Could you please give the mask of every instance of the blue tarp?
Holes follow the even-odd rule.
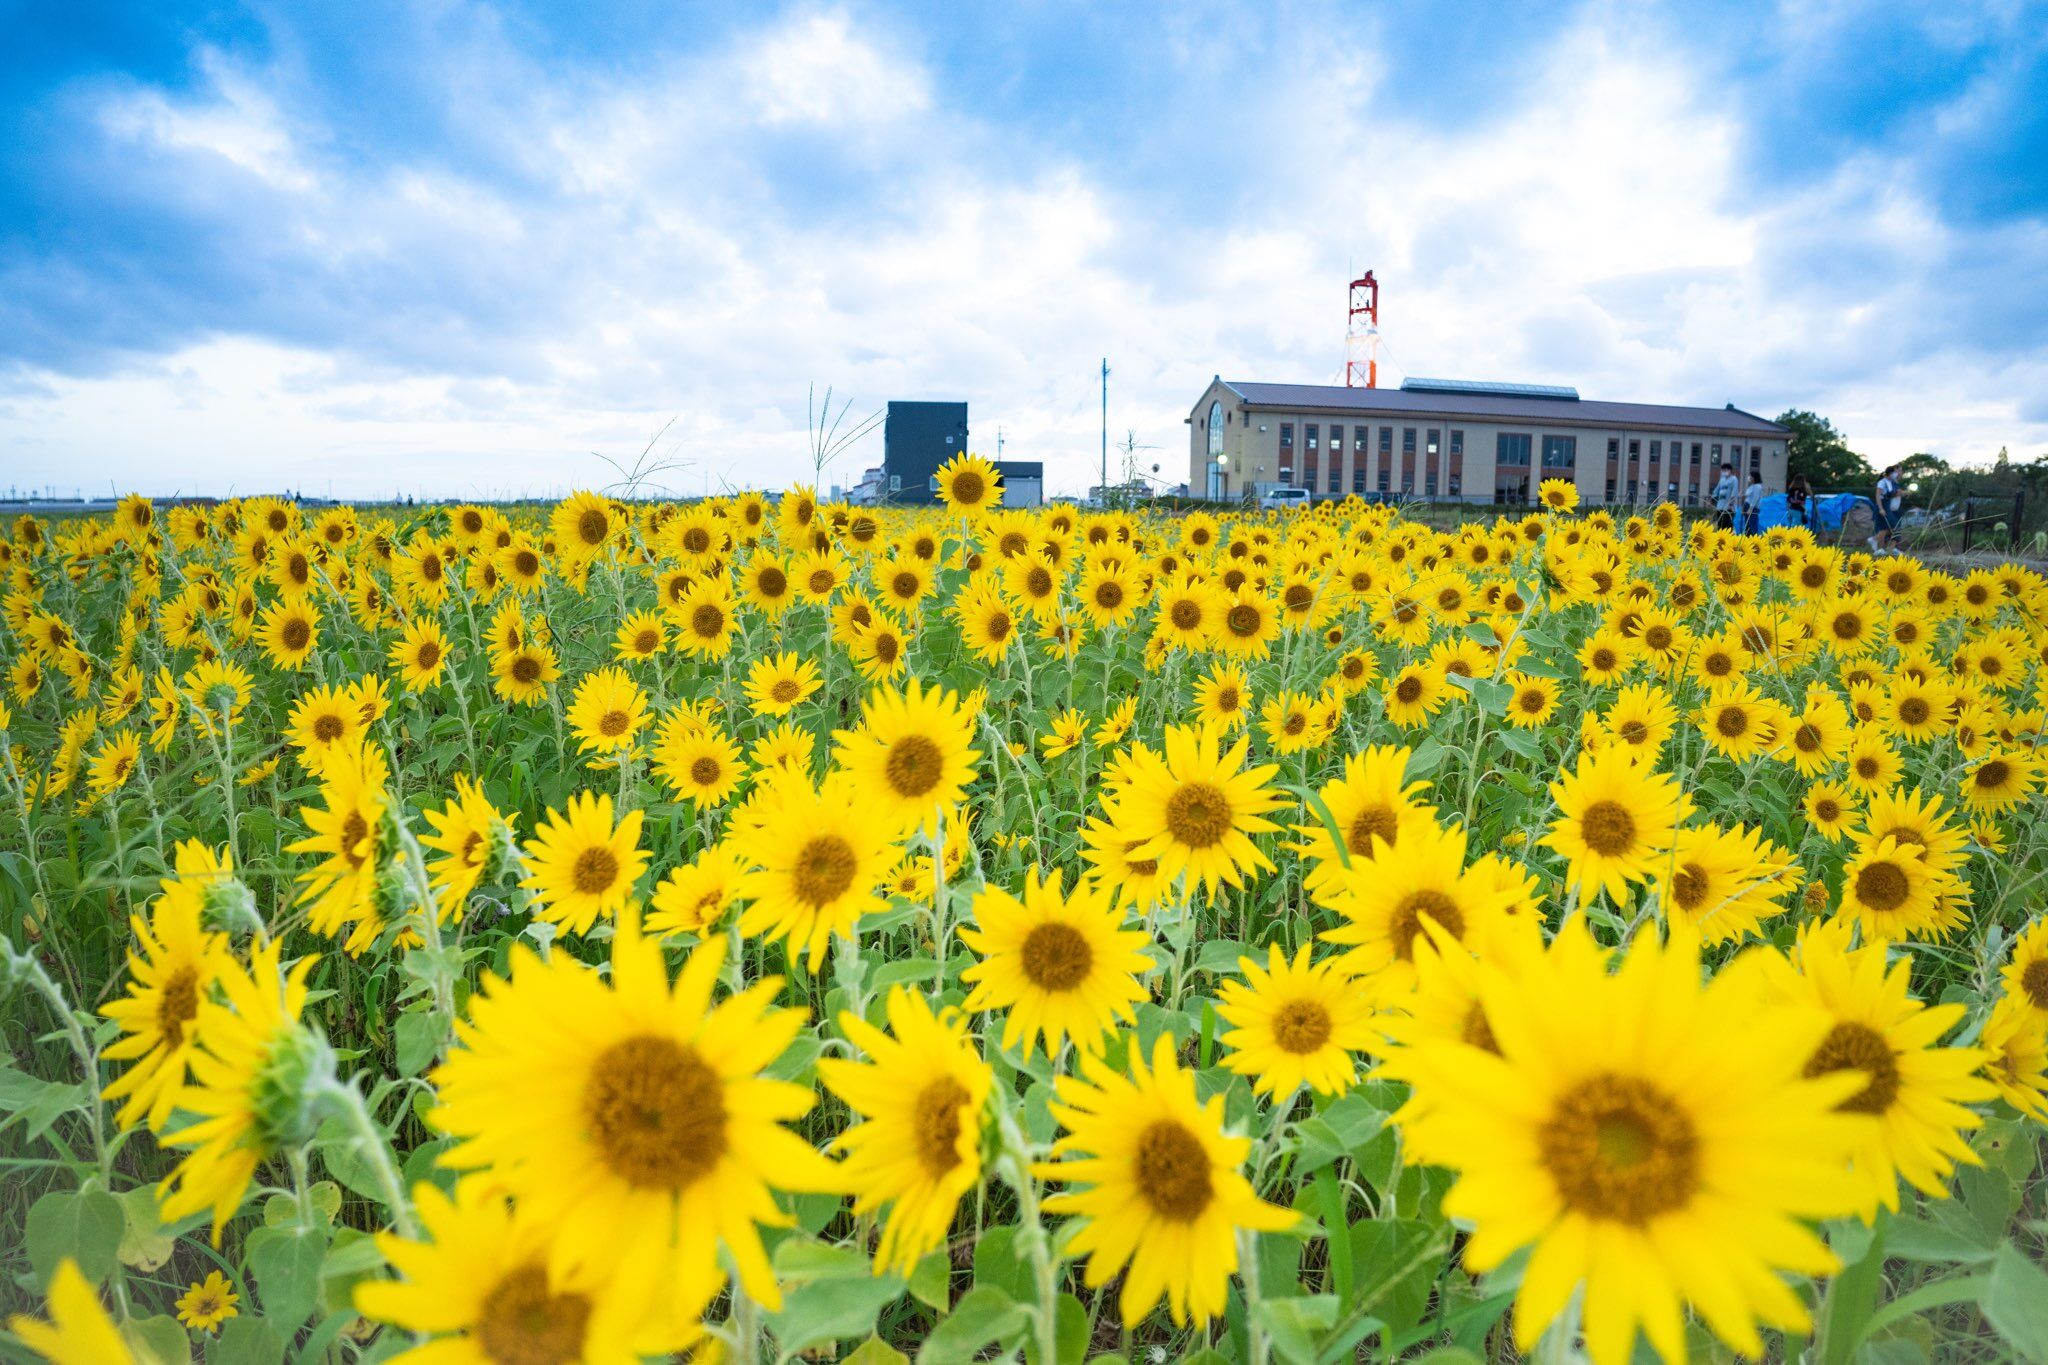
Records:
[[[1874,518],[1874,503],[1867,497],[1857,494],[1843,493],[1813,500],[1811,504],[1814,520],[1814,529],[1824,531],[1840,531],[1845,518],[1851,510],[1860,505],[1870,509]]]

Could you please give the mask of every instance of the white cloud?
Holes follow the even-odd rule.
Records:
[[[1092,483],[1099,451],[1096,365],[1110,357],[1112,438],[1130,430],[1171,478],[1184,471],[1187,407],[1211,376],[1320,381],[1341,371],[1347,270],[1375,266],[1386,291],[1382,323],[1396,371],[1575,383],[1590,396],[1828,411],[1875,454],[1930,447],[1954,459],[2048,441],[2007,396],[2048,388],[2048,357],[1991,369],[1958,352],[1922,357],[1900,332],[1911,272],[1816,283],[1804,277],[1829,244],[1879,261],[1938,258],[1949,229],[1879,161],[1851,162],[1814,187],[1761,202],[1747,192],[1737,150],[1743,113],[1678,54],[1626,29],[1584,24],[1526,62],[1526,96],[1450,131],[1406,115],[1360,62],[1321,68],[1330,99],[1303,100],[1294,86],[1231,86],[1233,104],[1188,113],[1261,128],[1267,144],[1249,164],[1190,167],[1229,212],[1189,212],[1133,174],[977,121],[973,92],[944,85],[902,49],[837,10],[780,20],[746,42],[594,91],[536,85],[495,132],[531,180],[523,191],[427,164],[315,175],[302,154],[320,130],[292,128],[255,77],[214,66],[214,98],[176,105],[148,91],[126,97],[107,117],[158,146],[220,156],[281,191],[279,231],[312,239],[345,286],[357,268],[381,287],[332,347],[228,335],[203,339],[100,380],[39,375],[0,411],[0,437],[33,467],[148,489],[291,484],[340,494],[542,492],[609,477],[590,451],[630,458],[672,416],[678,491],[806,477],[805,388],[829,383],[863,415],[891,398],[967,398],[978,447],[1046,461],[1055,490]],[[787,137],[858,188],[813,196],[775,176],[759,152]],[[827,481],[881,458],[877,434]]]

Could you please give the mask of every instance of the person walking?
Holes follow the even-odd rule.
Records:
[[[1755,536],[1760,530],[1761,509],[1765,494],[1765,489],[1759,473],[1752,473],[1750,481],[1744,492],[1742,501],[1743,513],[1743,533]]]
[[[1715,524],[1717,528],[1726,529],[1732,528],[1740,491],[1732,464],[1724,462],[1720,467],[1720,476],[1712,491],[1712,503],[1715,513]]]
[[[1902,508],[1902,500],[1896,464],[1884,468],[1876,485],[1874,501],[1875,509],[1876,533],[1867,540],[1873,553],[1895,553],[1897,549],[1896,533]]]
[[[1806,476],[1794,474],[1788,482],[1786,493],[1788,516],[1792,525],[1812,529],[1809,517],[1809,504],[1812,492]]]

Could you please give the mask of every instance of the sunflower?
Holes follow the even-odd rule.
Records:
[[[1851,738],[1846,758],[1845,780],[1865,793],[1890,789],[1903,772],[1903,760],[1881,730],[1875,727],[1866,726],[1858,730]]]
[[[604,498],[586,490],[578,490],[555,506],[550,517],[550,527],[553,543],[568,561],[588,563],[602,554],[619,529],[612,504]]]
[[[1736,680],[1715,686],[1695,718],[1700,732],[1714,750],[1739,762],[1769,751],[1778,741],[1789,720],[1781,705],[1764,697],[1745,681]]]
[[[354,923],[344,942],[345,951],[358,955],[373,942],[384,925],[377,903],[387,811],[388,764],[382,749],[363,739],[353,744],[333,749],[323,764],[320,792],[323,808],[301,807],[300,817],[312,832],[287,847],[294,853],[319,853],[324,861],[297,877],[303,888],[295,903],[309,907],[309,925],[316,933],[338,938]]]
[[[647,699],[644,692],[623,669],[615,665],[597,669],[580,680],[567,711],[567,720],[581,752],[609,754],[630,750],[647,719]]]
[[[948,1008],[935,1016],[919,994],[899,985],[886,1002],[887,1033],[848,1011],[839,1015],[842,1030],[871,1060],[825,1058],[817,1064],[821,1082],[863,1118],[840,1137],[846,1183],[857,1192],[852,1210],[858,1217],[894,1205],[880,1235],[875,1256],[875,1270],[909,1274],[923,1256],[942,1245],[960,1198],[980,1182],[982,1133],[993,1077],[958,1011]]]
[[[1961,797],[1965,804],[1978,811],[2002,811],[2023,802],[2040,779],[2039,762],[2030,752],[2014,750],[1990,754],[1978,760],[1961,780]]]
[[[135,730],[122,729],[110,735],[93,754],[87,765],[87,800],[96,802],[123,786],[134,773],[140,762],[141,737]]]
[[[227,936],[207,928],[207,909],[219,898],[245,894],[226,859],[196,839],[177,846],[174,875],[160,880],[161,892],[146,921],[139,913],[129,918],[135,946],[127,955],[129,982],[126,996],[102,1008],[101,1013],[118,1025],[123,1036],[103,1049],[105,1059],[133,1063],[103,1091],[104,1098],[124,1101],[116,1118],[125,1128],[145,1119],[158,1131],[176,1107],[197,1042],[195,1026],[201,1004],[231,960]]]
[[[817,752],[816,740],[809,732],[788,721],[784,721],[753,742],[748,751],[748,762],[757,771],[771,773],[787,771],[801,773],[807,777],[815,771]]]
[[[1207,675],[1198,680],[1195,691],[1196,721],[1222,731],[1246,725],[1252,701],[1252,693],[1246,673],[1240,665],[1218,662]]]
[[[815,661],[787,652],[761,655],[750,667],[745,685],[745,692],[757,713],[773,716],[785,715],[806,699],[817,692],[822,685],[819,670]]]
[[[1001,476],[996,466],[981,456],[962,452],[938,468],[934,476],[934,490],[949,509],[963,513],[976,512],[1000,505],[1003,493]]]
[[[1274,868],[1249,836],[1276,828],[1265,816],[1283,802],[1267,783],[1278,772],[1276,765],[1243,768],[1250,740],[1242,737],[1226,750],[1219,732],[1208,726],[1168,726],[1164,736],[1164,754],[1139,744],[1128,750],[1129,783],[1113,798],[1110,820],[1129,838],[1145,843],[1136,856],[1155,858],[1168,881],[1185,876],[1191,885],[1198,882],[1213,899],[1218,884],[1240,885],[1245,872]]]
[[[1135,721],[1139,698],[1135,695],[1128,695],[1114,706],[1110,707],[1091,735],[1092,742],[1100,749],[1110,749],[1123,742]]]
[[[1089,730],[1086,716],[1077,708],[1067,707],[1049,716],[1049,729],[1038,740],[1042,755],[1047,759],[1058,758],[1079,748],[1087,741]]]
[[[1541,842],[1569,860],[1568,881],[1580,885],[1588,895],[1602,889],[1618,903],[1626,900],[1630,883],[1646,882],[1656,874],[1656,864],[1671,848],[1677,826],[1691,806],[1674,779],[1636,763],[1625,749],[1610,749],[1581,757],[1574,772],[1549,785],[1560,813]]]
[[[217,976],[218,998],[202,998],[195,1025],[200,1047],[191,1057],[192,1080],[177,1097],[177,1108],[197,1116],[195,1121],[161,1138],[166,1147],[189,1149],[166,1180],[160,1196],[160,1216],[167,1224],[210,1209],[213,1239],[217,1247],[225,1224],[235,1215],[258,1168],[281,1150],[311,1140],[314,1112],[303,1096],[319,1068],[331,1064],[325,1046],[298,1025],[308,992],[304,982],[316,959],[302,959],[286,973],[280,967],[280,940],[252,947],[247,970],[229,958]]]
[[[1158,859],[1138,856],[1147,841],[1130,839],[1106,819],[1092,816],[1084,828],[1081,855],[1091,866],[1090,878],[1110,892],[1119,906],[1145,914],[1163,902],[1171,888],[1161,875]]]
[[[1860,803],[1849,787],[1839,782],[1823,781],[1809,787],[1802,802],[1802,808],[1810,824],[1832,842],[1840,842],[1849,826],[1860,814]]]
[[[549,644],[533,641],[492,655],[491,664],[495,691],[505,701],[519,705],[538,705],[547,699],[548,685],[560,678],[559,657]]]
[[[523,852],[528,875],[519,886],[534,893],[540,917],[570,933],[587,933],[600,916],[610,920],[627,905],[633,886],[648,864],[650,856],[639,847],[644,813],[633,809],[615,821],[611,795],[582,792],[571,797],[564,812],[550,810]]]
[[[815,1101],[810,1088],[763,1077],[805,1024],[804,1012],[771,1008],[782,981],[769,976],[714,1005],[711,996],[725,959],[723,938],[696,946],[672,983],[657,940],[642,935],[636,913],[618,919],[609,977],[563,952],[543,961],[521,944],[513,949],[509,977],[486,976],[457,1031],[458,1044],[432,1076],[439,1096],[433,1125],[457,1141],[440,1161],[459,1170],[490,1170],[490,1184],[512,1195],[521,1214],[551,1234],[550,1268],[579,1267],[634,1302],[660,1295],[696,1305],[707,1301],[721,1278],[716,1256],[724,1245],[748,1294],[773,1312],[782,1300],[756,1224],[786,1224],[771,1190],[829,1191],[842,1185],[837,1171],[784,1123],[803,1118]]]
[[[1802,775],[1812,777],[1829,768],[1846,756],[1851,732],[1851,722],[1847,708],[1833,692],[1817,687],[1808,690],[1802,710],[1791,718],[1778,755],[1791,762]]]
[[[1558,478],[1545,478],[1538,485],[1538,499],[1545,508],[1553,513],[1568,514],[1579,506],[1580,497],[1577,487],[1572,481]]]
[[[1006,655],[1017,632],[1016,616],[1007,600],[993,583],[983,578],[971,583],[954,601],[951,611],[959,623],[963,642],[983,663],[996,664]]]
[[[1033,867],[1028,873],[1022,900],[1000,886],[988,885],[975,897],[972,913],[975,924],[960,928],[960,938],[982,958],[961,977],[971,990],[964,1007],[971,1012],[1005,1010],[1002,1045],[1007,1049],[1023,1042],[1027,1054],[1040,1043],[1051,1057],[1069,1037],[1084,1051],[1098,1047],[1119,1019],[1134,1020],[1133,1005],[1149,997],[1137,976],[1152,964],[1142,949],[1149,939],[1142,931],[1126,929],[1108,891],[1090,879],[1078,879],[1070,894],[1065,889],[1065,873]]]
[[[1803,929],[1791,961],[1772,950],[1758,950],[1768,990],[1777,1001],[1820,1011],[1829,1028],[1802,1068],[1809,1077],[1848,1069],[1860,1075],[1866,1084],[1838,1106],[1842,1112],[1873,1116],[1851,1160],[1862,1193],[1859,1217],[1872,1222],[1879,1205],[1897,1213],[1900,1177],[1931,1198],[1947,1196],[1946,1182],[1957,1163],[1982,1164],[1963,1135],[1983,1122],[1967,1105],[1992,1100],[1995,1089],[1976,1075],[1987,1056],[1977,1048],[1940,1045],[1966,1014],[1962,1003],[1927,1006],[1911,994],[1911,963],[1903,957],[1888,963],[1886,946],[1879,942],[1852,949],[1850,928],[1842,921],[1818,922]]]
[[[423,614],[414,616],[406,623],[402,636],[389,647],[388,656],[391,668],[399,673],[402,682],[408,692],[418,693],[438,682],[446,671],[449,655],[446,635],[438,619]]]
[[[2008,963],[2001,974],[2007,995],[2034,1012],[2043,1025],[2048,1025],[2048,918],[2038,918],[2013,941]]]
[[[1943,903],[1937,894],[1936,876],[1914,846],[1889,836],[1863,845],[1845,865],[1838,912],[1858,921],[1867,940],[1942,939],[1965,922],[1962,912]]]
[[[1791,887],[1790,875],[1796,864],[1790,856],[1747,827],[1724,828],[1710,825],[1678,830],[1669,857],[1656,860],[1658,891],[1668,922],[1682,922],[1708,945],[1736,941],[1761,932],[1761,921],[1785,913],[1782,898]]]
[[[834,934],[852,938],[861,915],[887,908],[879,887],[899,855],[895,818],[878,815],[865,793],[844,774],[834,771],[821,786],[813,787],[806,774],[781,770],[756,790],[754,817],[730,835],[734,851],[750,868],[738,894],[752,902],[739,919],[740,932],[786,940],[792,962],[802,953],[815,973]]]
[[[1449,688],[1440,674],[1423,663],[1408,664],[1386,680],[1383,686],[1385,713],[1393,723],[1406,727],[1424,723],[1450,700]]]
[[[653,747],[653,769],[678,797],[704,807],[719,806],[730,796],[745,773],[738,746],[732,737],[720,727],[705,724],[691,712],[679,709],[663,721]]]
[[[478,885],[487,879],[494,880],[510,860],[513,836],[510,819],[495,809],[472,776],[456,774],[456,797],[441,809],[424,811],[431,831],[418,837],[421,846],[437,855],[426,863],[431,885],[437,893],[441,917],[460,916]]]
[[[203,1280],[193,1283],[175,1302],[178,1321],[189,1329],[211,1333],[223,1323],[238,1316],[239,1298],[231,1283],[217,1270],[212,1270]]]
[[[1336,911],[1344,923],[1320,933],[1323,940],[1350,948],[1339,961],[1378,999],[1395,998],[1414,988],[1414,949],[1432,923],[1451,939],[1480,952],[1499,929],[1512,898],[1497,880],[1473,873],[1467,866],[1467,836],[1463,830],[1417,821],[1402,829],[1397,844],[1379,846],[1374,857],[1326,879],[1313,894],[1319,904]]]
[[[2017,995],[2002,995],[1992,1008],[1977,1042],[1988,1056],[1983,1071],[2005,1101],[2022,1114],[2048,1124],[2048,1028],[2035,1008]]]
[[[1316,709],[1314,699],[1302,693],[1287,690],[1270,699],[1262,709],[1262,730],[1268,745],[1275,754],[1292,754],[1315,747],[1322,739],[1314,722]]]
[[[106,1310],[95,1287],[84,1276],[75,1260],[67,1256],[58,1263],[47,1289],[48,1322],[20,1314],[7,1319],[7,1327],[32,1352],[55,1365],[130,1365],[138,1359]]]
[[[1898,840],[1902,851],[1916,851],[1937,879],[1939,890],[1957,881],[1957,872],[1967,857],[1967,833],[1949,818],[1944,798],[1915,788],[1897,787],[1872,795],[1865,812],[1863,824],[1854,837],[1859,847],[1868,847],[1888,837]]]
[[[1216,1013],[1234,1028],[1219,1039],[1231,1052],[1222,1059],[1227,1069],[1252,1078],[1255,1092],[1284,1098],[1305,1087],[1330,1097],[1350,1089],[1357,1076],[1354,1055],[1376,1044],[1378,1037],[1375,1012],[1365,993],[1358,990],[1351,972],[1335,958],[1311,964],[1309,946],[1304,944],[1290,962],[1277,943],[1269,945],[1266,967],[1245,956],[1237,961],[1244,980],[1224,982]]]
[[[295,670],[302,668],[318,643],[320,614],[310,602],[284,602],[275,603],[263,615],[258,630],[258,639],[265,654],[275,666]]]
[[[330,754],[358,743],[364,738],[364,727],[360,711],[344,689],[325,684],[302,693],[293,707],[286,724],[286,735],[299,753],[300,765],[311,775],[319,777]]]
[[[729,652],[736,622],[735,605],[729,583],[722,575],[692,581],[669,609],[669,616],[676,626],[675,645],[686,653],[703,658],[721,659]]]
[[[904,628],[885,613],[877,612],[869,624],[856,628],[848,647],[848,652],[861,676],[871,682],[886,682],[905,671],[908,642]]]
[[[1157,592],[1153,637],[1175,647],[1192,650],[1207,649],[1220,622],[1223,609],[1214,585],[1184,574]]]
[[[1846,1163],[1868,1120],[1834,1111],[1861,1083],[1854,1076],[1805,1077],[1800,1070],[1826,1034],[1825,1021],[1812,1011],[1750,1008],[1723,977],[1703,985],[1696,949],[1638,933],[1619,972],[1611,974],[1582,917],[1573,917],[1547,951],[1513,965],[1480,961],[1475,987],[1490,1047],[1435,1037],[1403,1049],[1395,1070],[1414,1087],[1403,1130],[1416,1158],[1457,1172],[1443,1211],[1471,1230],[1463,1260],[1475,1274],[1493,1270],[1524,1248],[1532,1248],[1513,1314],[1516,1344],[1525,1354],[1581,1289],[1588,1354],[1600,1365],[1629,1361],[1639,1327],[1666,1360],[1686,1356],[1684,1305],[1689,1299],[1712,1331],[1745,1356],[1765,1354],[1757,1321],[1794,1333],[1807,1330],[1808,1310],[1778,1273],[1828,1274],[1838,1263],[1805,1220],[1849,1214],[1859,1197]]]
[[[705,936],[724,916],[736,900],[746,869],[730,850],[721,844],[706,848],[693,862],[673,868],[654,890],[645,924],[646,931],[658,937],[679,933]]]
[[[1518,728],[1538,728],[1547,722],[1555,712],[1559,694],[1556,683],[1548,678],[1515,671],[1508,674],[1505,681],[1510,690],[1505,706],[1505,715],[1509,723]]]
[[[1165,1297],[1175,1324],[1202,1326],[1225,1311],[1230,1278],[1238,1266],[1239,1232],[1279,1231],[1294,1226],[1298,1214],[1260,1200],[1240,1169],[1250,1149],[1250,1140],[1224,1131],[1224,1095],[1214,1094],[1205,1106],[1198,1100],[1194,1074],[1176,1064],[1172,1038],[1161,1035],[1148,1068],[1142,1056],[1132,1055],[1126,1075],[1094,1056],[1083,1056],[1081,1077],[1060,1076],[1052,1112],[1067,1131],[1052,1147],[1057,1160],[1035,1166],[1038,1177],[1084,1186],[1047,1197],[1044,1210],[1085,1220],[1065,1245],[1087,1259],[1085,1283],[1098,1290],[1126,1269],[1118,1306],[1124,1323],[1139,1323]]]
[[[1922,742],[1934,739],[1942,733],[1949,717],[1952,695],[1947,688],[1932,682],[1902,677],[1895,680],[1886,692],[1878,714],[1878,721],[1892,733],[1910,742]]]
[[[1405,746],[1376,746],[1346,758],[1342,774],[1321,786],[1316,795],[1331,823],[1316,822],[1294,827],[1304,840],[1295,847],[1312,861],[1305,880],[1312,894],[1317,894],[1336,883],[1347,866],[1376,859],[1383,850],[1398,845],[1405,831],[1424,825],[1435,828],[1436,811],[1418,799],[1430,789],[1427,781],[1409,782],[1404,774],[1414,752]],[[1335,840],[1344,841],[1341,853]]]
[[[955,805],[975,775],[979,752],[971,747],[976,716],[950,689],[927,688],[914,678],[901,693],[879,688],[865,702],[859,728],[834,733],[835,764],[846,772],[871,806],[903,835],[913,832],[929,821],[936,807]]]

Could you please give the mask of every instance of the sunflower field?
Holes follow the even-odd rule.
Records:
[[[553,506],[309,507],[263,498],[14,523],[5,530],[0,749],[0,1360],[547,1364],[655,1360],[1275,1362],[1579,1360],[2048,1361],[2048,817],[2048,580],[2034,567],[1853,554],[1794,529],[1740,537],[1662,505],[1622,519],[1546,484],[1542,506],[1441,531],[1356,500],[1278,515],[1005,509],[993,466],[961,456],[931,509],[832,506],[808,490],[668,504],[579,493]]]

